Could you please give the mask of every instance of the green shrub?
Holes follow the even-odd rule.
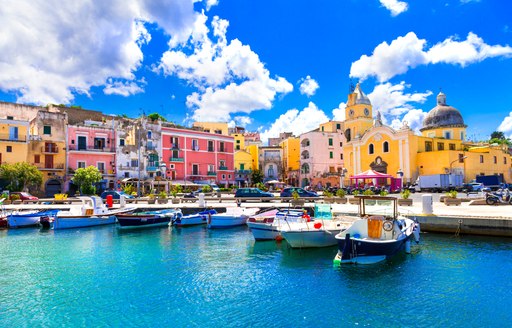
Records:
[[[457,191],[453,190],[446,192],[446,196],[450,198],[457,198],[457,193],[458,195]]]
[[[363,193],[363,195],[367,196],[374,195],[374,192],[370,189],[366,189]]]
[[[340,190],[339,188],[336,192],[336,196],[342,198],[346,196],[346,192],[345,190],[340,188]]]
[[[323,192],[323,196],[326,197],[333,197],[333,193],[329,192],[331,191],[325,190]]]
[[[404,189],[400,194],[403,199],[408,199],[410,196],[410,190],[408,189]]]

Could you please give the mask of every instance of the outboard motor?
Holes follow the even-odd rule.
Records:
[[[342,256],[341,261],[350,261],[352,260],[352,256],[353,248],[352,241],[349,233],[347,233],[345,237],[345,241],[344,246],[342,252]]]
[[[49,229],[51,226],[50,221],[50,217],[48,216],[43,216],[41,217],[40,218],[40,223],[43,229]]]

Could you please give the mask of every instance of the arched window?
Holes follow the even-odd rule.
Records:
[[[383,152],[385,152],[385,153],[389,152],[389,144],[386,140],[383,144]]]
[[[308,174],[310,172],[309,165],[306,163],[305,162],[302,166],[302,169],[301,170],[303,174]]]
[[[148,131],[147,134],[147,138],[150,139],[152,138],[152,131]]]
[[[375,145],[371,144],[369,146],[368,152],[369,150],[369,154],[374,154],[374,146]]]
[[[307,147],[311,144],[310,143],[309,139],[303,139],[301,143],[301,146],[303,147]]]
[[[309,152],[306,150],[302,152],[302,159],[309,159]]]

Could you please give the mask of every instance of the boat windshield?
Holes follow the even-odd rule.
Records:
[[[360,214],[363,216],[368,215],[370,216],[375,215],[388,217],[392,218],[396,218],[396,198],[386,197],[373,197],[369,198],[365,198],[361,199],[361,203]]]

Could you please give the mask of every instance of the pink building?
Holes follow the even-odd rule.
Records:
[[[234,183],[234,137],[188,129],[181,129],[173,127],[162,126],[161,134],[163,163],[165,163],[167,168],[166,177],[174,181],[207,181],[225,185]]]
[[[115,167],[115,156],[116,152],[115,145],[115,132],[111,122],[107,123],[91,121],[86,121],[82,124],[68,125],[67,132],[67,142],[68,146],[67,159],[67,179],[69,182],[69,191],[72,193],[76,191],[76,187],[72,184],[71,180],[75,169],[91,166],[96,166],[103,175],[103,179],[100,184],[100,189],[114,188],[114,184],[116,176]]]

